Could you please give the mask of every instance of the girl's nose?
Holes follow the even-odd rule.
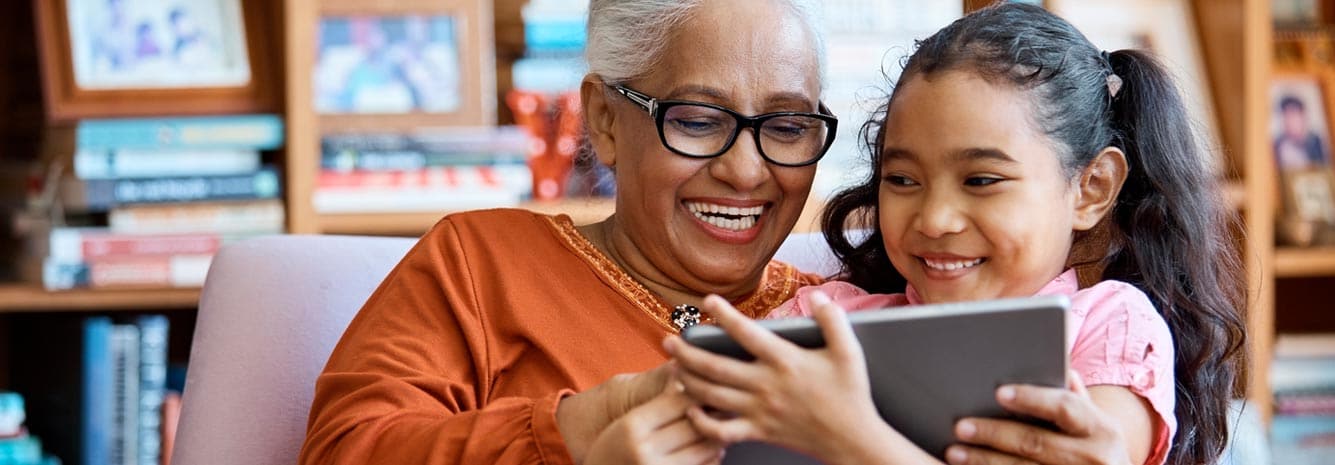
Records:
[[[934,193],[928,192],[924,198],[919,212],[914,219],[913,226],[916,231],[929,238],[939,238],[946,235],[960,233],[965,229],[967,222],[965,215],[951,195],[944,193]]]

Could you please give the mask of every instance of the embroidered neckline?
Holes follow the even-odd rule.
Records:
[[[612,260],[601,252],[591,241],[578,232],[569,216],[563,214],[555,216],[543,215],[566,246],[587,262],[602,279],[668,332],[677,333],[678,329],[671,322],[673,307],[632,277]],[[734,302],[734,306],[742,313],[752,318],[762,317],[795,294],[797,288],[803,283],[798,270],[784,263],[772,261],[767,266],[757,290],[740,302]],[[709,323],[711,319],[705,318],[701,323]]]

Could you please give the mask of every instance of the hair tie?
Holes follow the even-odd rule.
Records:
[[[1115,98],[1122,86],[1123,80],[1113,71],[1109,52],[1105,50],[1100,50],[1100,56],[1108,72],[1106,79],[1106,85],[1111,98]]]

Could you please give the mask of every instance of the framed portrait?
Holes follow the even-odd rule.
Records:
[[[495,72],[493,64],[490,11],[481,0],[396,0],[371,3],[352,0],[323,0],[316,9],[309,80],[311,109],[318,117],[322,133],[399,131],[428,126],[487,125],[495,123]]]
[[[1281,204],[1280,235],[1286,242],[1298,245],[1308,245],[1328,235],[1327,231],[1335,226],[1335,173],[1332,169],[1331,156],[1331,133],[1327,79],[1320,73],[1290,73],[1280,75],[1272,80],[1270,90],[1270,138],[1273,158],[1281,183]]]
[[[93,117],[249,112],[260,111],[272,106],[273,77],[269,75],[268,56],[261,45],[267,41],[266,9],[276,11],[276,7],[260,0],[35,0],[44,92],[50,118],[58,122]]]

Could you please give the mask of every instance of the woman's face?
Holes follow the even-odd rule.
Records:
[[[784,167],[766,162],[757,150],[751,130],[742,130],[733,146],[719,158],[692,159],[669,151],[660,141],[654,121],[647,112],[615,92],[604,91],[611,122],[609,146],[596,147],[605,162],[612,162],[618,184],[617,207],[610,239],[625,267],[661,295],[664,287],[688,294],[714,293],[736,298],[754,291],[766,263],[791,230],[801,212],[813,180],[816,166]],[[815,41],[806,28],[782,7],[756,8],[756,2],[709,1],[672,36],[656,72],[624,85],[661,100],[688,100],[717,104],[749,116],[782,111],[817,112],[820,87]]]

